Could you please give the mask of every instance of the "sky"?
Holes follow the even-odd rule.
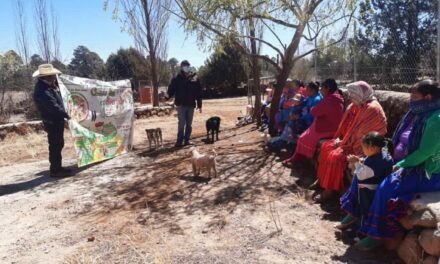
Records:
[[[60,47],[62,58],[62,62],[66,64],[70,62],[74,50],[77,46],[82,45],[99,54],[105,62],[111,53],[115,53],[120,48],[126,48],[134,46],[131,36],[121,30],[122,24],[118,21],[113,20],[111,10],[103,10],[104,0],[47,0],[48,4],[52,3],[58,17],[58,32],[60,40]],[[169,23],[168,38],[168,59],[173,57],[180,61],[185,59],[190,61],[194,66],[198,67],[204,64],[205,60],[209,57],[211,50],[205,51],[198,46],[195,35],[188,35],[180,26],[176,17],[172,16]],[[15,32],[16,30],[14,8],[17,0],[0,0],[0,9],[2,15],[0,17],[0,54],[12,49],[17,51]],[[33,23],[33,10],[34,0],[23,0],[27,14],[28,31],[30,36],[31,54],[38,53],[38,49],[35,39],[35,33],[36,29]],[[275,29],[280,38],[283,43],[289,43],[293,34],[292,29],[279,27]],[[265,32],[264,39],[272,43],[278,44],[278,40],[269,32]],[[266,46],[263,46],[261,54],[276,57],[275,52]],[[312,48],[303,42],[298,51],[303,52]]]
[[[52,0],[53,5],[58,17],[59,24],[58,28],[61,53],[64,63],[68,64],[72,57],[73,51],[77,46],[82,45],[99,54],[101,58],[105,61],[111,53],[115,53],[120,47],[127,48],[134,45],[131,37],[125,32],[121,31],[121,23],[112,19],[112,14],[111,10],[104,11],[103,6],[104,0]],[[195,36],[187,36],[174,17],[169,22],[168,41],[168,58],[174,57],[180,61],[184,59],[188,60],[195,66],[201,66],[209,55],[198,47]],[[15,19],[14,10],[15,0],[0,0],[0,9],[2,14],[0,17],[0,54],[12,49],[17,50],[15,34]],[[33,21],[33,0],[23,0],[27,14],[28,31],[30,35],[34,34],[36,30]],[[37,45],[34,38],[30,36],[30,45],[32,53],[38,53]]]

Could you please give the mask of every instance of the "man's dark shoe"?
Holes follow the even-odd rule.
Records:
[[[182,147],[182,143],[177,142],[177,143],[173,146],[177,148]]]
[[[59,170],[62,172],[66,174],[72,174],[73,172],[73,170],[72,169],[68,169],[68,168],[63,167]]]
[[[50,173],[50,177],[57,178],[63,178],[67,177],[72,176],[72,169],[62,168],[56,171],[51,171]]]
[[[185,141],[184,145],[186,146],[188,145],[192,145],[194,144],[190,141]]]
[[[58,172],[50,172],[50,175],[49,176],[53,178],[64,178],[69,176],[69,175],[61,171],[56,171]]]

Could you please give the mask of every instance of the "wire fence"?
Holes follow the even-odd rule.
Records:
[[[367,31],[365,26],[359,18],[354,20],[343,40],[337,44],[324,49],[320,49],[314,54],[309,66],[310,71],[315,79],[320,80],[327,78],[333,78],[342,84],[360,80],[366,81],[376,89],[401,91],[405,92],[418,80],[429,78],[438,80],[439,54],[437,27],[440,27],[437,17],[438,12],[436,7],[436,12],[431,14],[435,16],[436,24],[421,25],[412,31],[402,32],[405,28],[401,25],[388,24],[388,27],[382,27],[380,32]],[[313,43],[318,48],[321,43]],[[396,35],[395,30],[400,32]]]

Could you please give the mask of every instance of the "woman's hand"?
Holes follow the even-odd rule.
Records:
[[[400,168],[398,166],[394,165],[392,169],[392,172],[395,172],[399,170]]]
[[[360,162],[361,159],[359,159],[361,158],[355,155],[348,155],[347,158],[347,160],[349,163],[353,163]]]

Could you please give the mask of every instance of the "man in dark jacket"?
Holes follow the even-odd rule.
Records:
[[[188,61],[185,60],[181,62],[181,70],[179,74],[172,79],[168,89],[168,98],[176,97],[174,102],[177,107],[178,121],[178,127],[177,140],[175,146],[180,147],[183,143],[187,145],[191,144],[189,140],[192,132],[192,123],[194,111],[194,108],[199,109],[201,114],[202,109],[201,90],[201,86],[195,72],[195,68],[190,66]]]
[[[41,64],[33,75],[33,76],[38,78],[35,86],[34,95],[34,100],[39,111],[40,112],[44,127],[48,135],[49,150],[50,172],[50,177],[61,177],[66,176],[70,171],[62,167],[62,158],[61,153],[64,146],[64,140],[63,136],[64,130],[64,119],[70,119],[64,107],[58,85],[56,75],[62,73],[49,64]]]

